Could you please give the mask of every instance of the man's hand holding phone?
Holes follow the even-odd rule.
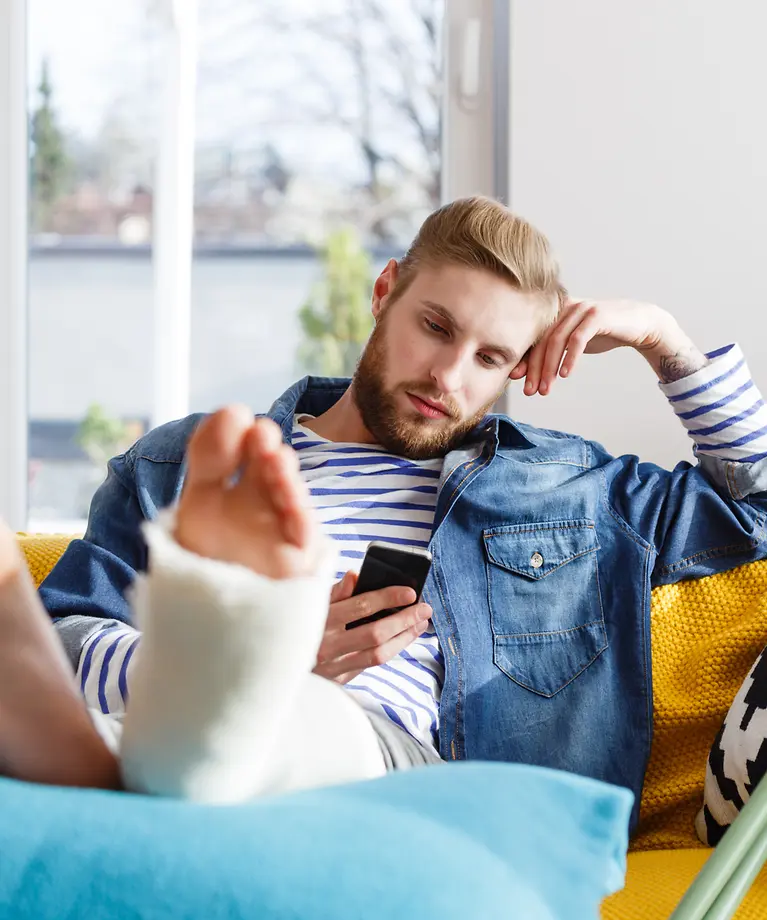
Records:
[[[425,603],[416,603],[416,591],[408,587],[394,586],[353,596],[358,576],[350,571],[332,588],[329,614],[314,673],[342,684],[349,682],[367,668],[387,662],[414,641],[427,627],[432,614],[431,607]],[[348,630],[347,625],[384,610],[409,605],[397,612],[375,621]]]

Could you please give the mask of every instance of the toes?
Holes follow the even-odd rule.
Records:
[[[291,542],[300,547],[307,546],[311,540],[316,526],[314,520],[307,487],[300,475],[300,469],[297,456],[292,448],[285,447],[276,455],[274,460],[267,468],[267,475],[271,477],[275,503],[282,514],[284,533]]]
[[[285,512],[304,507],[307,503],[306,499],[307,495],[305,485],[299,476],[299,467],[296,455],[292,448],[285,446],[274,453],[262,458],[262,474],[269,490],[270,496],[275,506],[281,511]]]
[[[280,430],[277,425],[267,419],[260,418],[252,422],[244,438],[242,458],[242,476],[247,479],[251,487],[255,487],[260,492],[273,504],[275,499],[272,493],[273,483],[281,465],[280,460],[275,468],[275,459],[286,449],[292,456],[295,452],[283,444]]]
[[[283,511],[305,504],[305,487],[299,476],[299,464],[295,453],[292,448],[285,446],[274,453],[262,458],[262,474],[269,489],[272,500],[276,507]]]
[[[311,538],[312,522],[306,486],[300,476],[298,459],[294,450],[282,442],[280,433],[276,425],[265,426],[257,423],[253,425],[246,442],[247,462],[242,474],[272,505],[278,515],[284,536],[289,542],[302,547]]]
[[[218,411],[203,420],[195,431],[190,441],[187,454],[188,461],[187,481],[190,485],[222,482],[234,476],[242,463],[243,455],[243,443],[245,436],[253,424],[253,412],[244,405],[232,405]]]
[[[245,454],[249,460],[258,460],[260,456],[274,454],[283,443],[281,430],[277,424],[268,418],[258,418],[254,420],[251,416],[247,438],[247,445]]]

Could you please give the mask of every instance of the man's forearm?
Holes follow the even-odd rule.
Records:
[[[708,364],[708,359],[691,343],[689,347],[677,350],[670,354],[660,356],[659,365],[656,372],[663,383],[670,383],[684,378],[696,372]]]

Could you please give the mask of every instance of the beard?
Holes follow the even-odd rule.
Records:
[[[386,354],[385,323],[383,314],[373,330],[358,364],[352,383],[352,395],[366,427],[381,445],[392,453],[414,460],[431,459],[444,456],[463,442],[468,434],[476,428],[503,391],[505,387],[477,412],[468,417],[463,417],[455,400],[441,393],[431,381],[406,381],[387,391],[384,381],[384,373]],[[439,402],[449,415],[439,419],[427,419],[415,410],[407,412],[398,407],[397,397],[408,393]]]

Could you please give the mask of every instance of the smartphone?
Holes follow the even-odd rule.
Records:
[[[417,601],[420,601],[423,590],[432,562],[431,553],[425,549],[414,547],[402,547],[378,541],[369,543],[359,574],[353,596],[392,586],[404,586],[412,588],[416,594]],[[391,615],[404,608],[402,607],[385,609],[347,624],[346,629],[352,629]]]

